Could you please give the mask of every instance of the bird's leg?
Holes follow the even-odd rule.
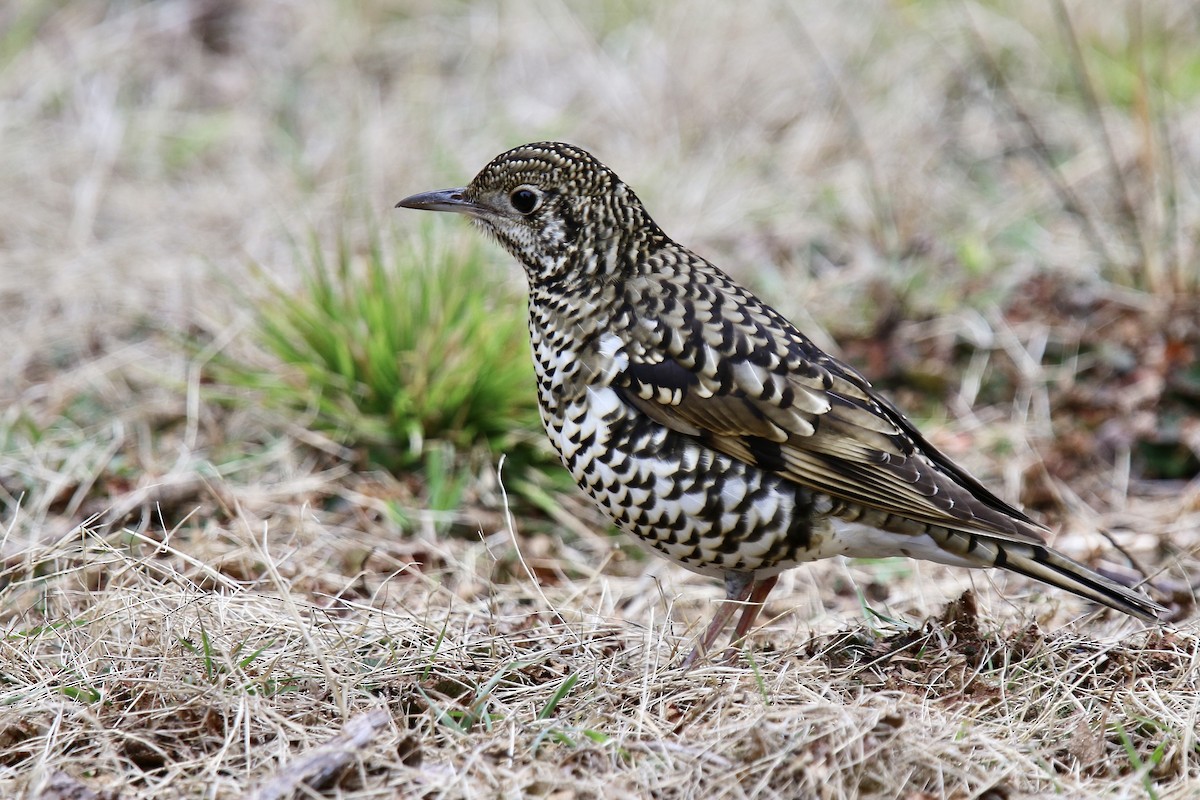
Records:
[[[731,572],[725,573],[726,599],[721,604],[704,635],[680,666],[685,672],[691,669],[702,655],[706,654],[728,623],[739,606],[747,601],[756,583],[753,578],[753,573]]]
[[[729,647],[726,651],[725,656],[727,663],[735,664],[739,654],[738,646],[748,633],[764,604],[766,599],[778,580],[778,575],[753,581],[751,585],[748,600],[744,606]]]

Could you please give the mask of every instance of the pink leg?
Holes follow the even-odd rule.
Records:
[[[732,664],[736,663],[739,654],[738,646],[748,633],[764,604],[767,597],[777,582],[778,576],[774,576],[753,582],[749,596],[748,603],[744,606],[731,643],[725,654],[726,662]]]
[[[756,584],[751,573],[731,573],[726,573],[726,599],[720,606],[701,640],[681,664],[682,669],[686,672],[692,668],[701,656],[705,655],[727,624],[739,606],[748,600]]]

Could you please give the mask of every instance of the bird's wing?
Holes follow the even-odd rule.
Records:
[[[669,284],[641,294],[637,306],[644,310],[647,296],[664,297],[656,313],[633,320],[612,382],[627,403],[675,431],[698,438],[712,448],[834,497],[924,523],[966,531],[984,532],[1024,542],[1041,543],[1041,526],[997,497],[925,440],[897,408],[875,392],[856,370],[821,351],[783,317],[714,269],[686,287]],[[703,281],[721,283],[716,292],[704,292]]]

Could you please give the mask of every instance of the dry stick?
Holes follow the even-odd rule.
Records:
[[[1100,535],[1108,541],[1110,545],[1122,555],[1133,569],[1143,577],[1138,585],[1150,582],[1149,573],[1128,550],[1119,542],[1115,536],[1109,529],[1098,525],[1095,529]]]
[[[274,776],[256,790],[244,796],[244,800],[276,800],[288,796],[303,784],[313,789],[320,789],[339,776],[343,771],[374,738],[390,719],[388,713],[380,709],[350,718],[337,736],[301,757],[283,765]]]
[[[38,795],[38,800],[100,800],[116,796],[107,791],[102,795],[93,790],[65,771],[57,770],[51,774]]]
[[[1065,181],[1054,165],[1049,146],[1044,141],[1030,117],[1018,101],[1003,72],[974,23],[967,7],[968,29],[1001,96],[1020,124],[1028,139],[1028,147],[1036,156],[1034,163],[1039,167],[1067,212],[1081,221],[1084,234],[1107,263],[1114,265],[1118,263],[1108,247],[1095,222],[1084,208],[1082,203],[1071,187]]]
[[[1132,203],[1128,186],[1117,160],[1116,153],[1106,127],[1103,114],[1085,63],[1073,25],[1062,0],[1056,0],[1054,4],[1055,14],[1068,48],[1075,70],[1079,87],[1089,114],[1093,119],[1101,140],[1113,184],[1116,188],[1119,202],[1133,236],[1144,268],[1151,261],[1142,235],[1141,222]]]
[[[520,547],[511,510],[507,492],[503,482],[502,468],[506,458],[506,454],[501,456],[497,465],[497,478],[502,497],[505,523],[513,544],[514,550],[521,567],[546,608],[554,613],[555,617],[564,621],[565,628],[575,639],[577,643],[582,644],[582,638],[565,620],[559,611],[549,600],[542,590],[540,582],[526,562]]]
[[[237,517],[251,537],[252,541],[262,558],[262,563],[271,582],[278,590],[282,606],[295,624],[298,633],[320,665],[327,681],[329,691],[332,695],[338,709],[343,715],[348,713],[348,702],[345,689],[339,684],[338,674],[324,648],[320,647],[314,638],[311,630],[292,592],[292,587],[282,576],[268,546],[268,524],[264,523],[262,540],[254,536],[250,524],[242,510],[240,503],[236,503]]]
[[[1162,146],[1163,167],[1159,175],[1166,185],[1164,189],[1165,197],[1163,201],[1166,207],[1163,237],[1166,247],[1165,260],[1170,266],[1171,279],[1176,293],[1185,294],[1200,288],[1200,282],[1194,277],[1189,277],[1188,265],[1193,253],[1185,255],[1181,253],[1181,240],[1179,210],[1179,188],[1177,184],[1175,149],[1171,136],[1170,124],[1166,117],[1166,113],[1161,113],[1156,119]]]
[[[1134,92],[1130,112],[1137,125],[1140,141],[1139,151],[1134,163],[1138,166],[1145,187],[1142,193],[1139,207],[1144,214],[1145,242],[1149,259],[1144,266],[1149,291],[1157,295],[1172,292],[1174,271],[1164,252],[1167,224],[1164,218],[1166,202],[1159,152],[1158,129],[1155,118],[1165,115],[1153,109],[1152,87],[1148,75],[1142,8],[1140,2],[1127,5],[1130,34],[1125,53],[1135,62]]]
[[[1164,184],[1161,201],[1165,206],[1166,217],[1161,234],[1165,247],[1164,261],[1169,267],[1171,280],[1176,292],[1184,294],[1200,288],[1200,282],[1188,277],[1188,266],[1192,254],[1182,255],[1179,209],[1179,189],[1176,170],[1182,167],[1177,166],[1170,122],[1166,111],[1167,103],[1163,98],[1168,90],[1162,89],[1158,94],[1161,101],[1161,111],[1153,119],[1161,145],[1162,166],[1157,175]],[[1164,39],[1156,85],[1160,87],[1165,87],[1168,55],[1166,41]],[[1146,90],[1148,97],[1150,93],[1149,85]]]

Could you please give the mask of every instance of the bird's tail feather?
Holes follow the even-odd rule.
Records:
[[[1166,609],[1139,592],[1101,575],[1068,557],[1044,545],[1013,540],[986,534],[943,529],[946,537],[941,546],[953,554],[975,562],[980,566],[1002,568],[1062,589],[1149,622],[1157,622]]]

